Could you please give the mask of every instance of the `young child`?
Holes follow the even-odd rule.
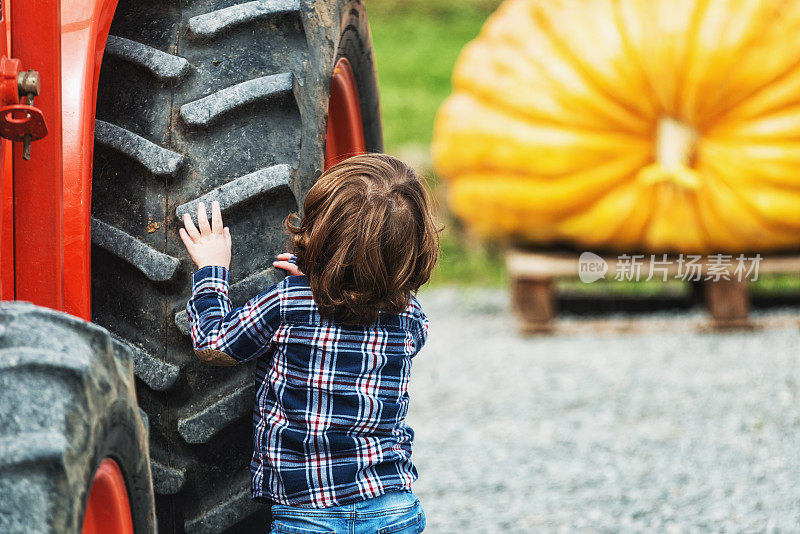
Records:
[[[421,505],[410,489],[418,474],[411,460],[413,431],[405,422],[409,403],[408,386],[412,361],[427,339],[428,322],[414,294],[428,280],[438,256],[438,236],[424,190],[412,168],[388,155],[371,154],[353,157],[327,170],[305,197],[303,218],[296,226],[291,215],[286,221],[293,253],[281,254],[273,265],[292,274],[237,309],[232,309],[228,294],[231,234],[223,224],[218,202],[212,202],[212,219],[209,225],[204,204],[198,204],[198,229],[187,214],[180,235],[198,269],[193,276],[192,296],[187,305],[195,352],[200,359],[213,365],[231,365],[257,358],[254,421],[254,452],[251,465],[253,498],[274,501],[272,532],[332,533],[422,533],[426,523]]]

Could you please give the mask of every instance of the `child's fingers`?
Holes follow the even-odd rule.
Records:
[[[277,268],[289,271],[291,271],[296,268],[296,266],[288,262],[284,261],[273,261],[273,266]]]
[[[209,223],[205,206],[204,202],[200,202],[197,209],[198,211],[198,226],[201,234],[207,234],[211,232],[211,229]]]
[[[213,233],[221,235],[223,234],[223,223],[221,213],[220,205],[218,201],[213,201],[211,205],[212,209],[212,217],[211,228]]]
[[[194,242],[187,232],[184,228],[179,228],[179,235],[185,246],[186,246],[187,250],[191,250],[194,246]]]
[[[224,227],[223,231],[227,245],[230,248],[232,245],[232,240],[229,227]]]
[[[276,256],[277,259],[282,260],[288,260],[292,257],[292,253],[287,253],[289,252],[285,253],[282,253]]]
[[[295,264],[285,261],[276,261],[272,264],[276,268],[288,271],[291,275],[301,275],[303,274]]]
[[[188,213],[184,213],[183,219],[184,225],[189,236],[194,240],[201,238],[200,233],[195,226],[190,215]]]

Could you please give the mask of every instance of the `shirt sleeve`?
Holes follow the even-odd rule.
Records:
[[[416,298],[412,296],[411,311],[413,319],[413,324],[412,331],[414,346],[416,353],[419,353],[427,341],[429,328],[429,321],[422,309],[420,304]]]
[[[426,342],[428,337],[429,325],[429,321],[426,315],[420,311],[420,326],[417,335],[416,344],[417,352],[424,346]]]
[[[219,266],[207,266],[196,271],[193,276],[192,285],[192,296],[187,304],[187,311],[191,327],[191,336],[195,352],[200,359],[215,365],[232,365],[259,357],[268,351],[272,336],[280,323],[280,301],[278,283],[249,301],[241,308],[232,309],[229,293],[229,270]]]

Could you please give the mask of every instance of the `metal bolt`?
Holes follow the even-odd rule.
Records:
[[[40,91],[40,80],[39,73],[34,70],[27,70],[29,71],[19,72],[17,78],[19,96],[26,96],[28,100],[28,105],[32,105],[33,97],[38,96]]]
[[[23,160],[31,160],[31,148],[32,138],[30,134],[23,135],[23,149],[22,156]]]
[[[19,95],[26,98],[28,106],[33,106],[34,101],[34,97],[39,95],[40,89],[40,80],[39,73],[34,70],[30,70],[23,72],[19,72],[17,79]],[[31,147],[32,139],[31,135],[24,135],[23,140],[23,151],[22,156],[24,160],[30,160],[31,156]]]

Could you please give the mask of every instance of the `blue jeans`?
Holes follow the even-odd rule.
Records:
[[[419,534],[425,529],[425,517],[420,502],[412,492],[407,490],[392,491],[377,497],[351,504],[321,508],[302,508],[275,504],[271,507],[273,518],[270,534]]]

